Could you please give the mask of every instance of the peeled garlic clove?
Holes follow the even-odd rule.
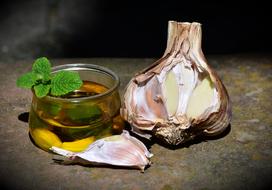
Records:
[[[140,72],[133,77],[127,86],[124,96],[124,102],[121,109],[121,116],[132,125],[132,131],[140,135],[148,138],[153,135],[161,139],[168,144],[176,145],[187,141],[199,135],[216,135],[221,133],[226,129],[230,122],[231,118],[231,106],[228,94],[223,84],[215,72],[207,63],[201,49],[201,25],[198,23],[189,23],[185,22],[181,23],[170,21],[168,27],[168,36],[167,47],[163,56],[149,67]]]
[[[153,155],[149,152],[143,143],[134,137],[130,136],[128,132],[124,130],[121,135],[116,135],[104,138],[96,141],[87,148],[87,149],[82,152],[76,153],[69,151],[56,147],[51,148],[52,151],[63,156],[68,157],[69,163],[77,162],[84,164],[88,163],[97,164],[105,164],[117,166],[121,166],[137,168],[142,169],[140,170],[144,172],[145,166],[150,165],[150,159]]]

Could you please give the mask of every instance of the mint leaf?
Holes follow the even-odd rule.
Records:
[[[51,104],[45,103],[42,105],[44,110],[46,110],[44,111],[52,116],[57,116],[61,110],[62,108],[62,106],[61,105],[56,103],[56,104],[52,102],[49,103]]]
[[[84,105],[80,105],[76,106],[71,109],[67,109],[66,112],[66,114],[70,120],[74,123],[76,123],[74,122],[82,124],[85,123],[89,123],[101,117],[103,113],[103,112],[99,106],[97,105],[92,105],[86,104]]]
[[[35,93],[38,98],[41,98],[45,96],[49,93],[51,86],[52,85],[39,84],[34,86]]]
[[[24,88],[31,89],[32,87],[35,83],[35,81],[33,73],[29,72],[30,73],[27,73],[21,76],[17,79],[16,84],[19,87]]]
[[[51,94],[55,96],[58,96],[66,94],[80,88],[80,87],[82,84],[82,82],[78,73],[77,72],[69,71],[61,71],[57,73],[56,73],[55,77],[54,75],[51,81]]]
[[[32,73],[35,74],[35,79],[37,80],[41,80],[46,81],[50,80],[51,66],[51,65],[49,61],[46,57],[43,57],[36,59],[32,67]]]

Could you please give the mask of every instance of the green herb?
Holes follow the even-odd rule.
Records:
[[[68,128],[61,128],[61,132],[69,137],[71,137],[74,139],[80,139],[85,138],[89,136],[97,136],[101,137],[112,132],[112,123],[110,119],[104,118],[102,115],[101,117],[91,121],[90,123],[89,121],[89,127],[83,128],[71,127],[73,128],[66,127]]]
[[[59,114],[62,109],[62,104],[56,101],[41,101],[41,103],[40,101],[38,105],[37,103],[37,110],[41,110],[48,115],[50,115],[47,117],[51,117],[51,118],[56,116],[59,115],[59,117],[61,117],[61,113],[60,116]]]
[[[103,113],[103,112],[99,106],[97,105],[79,105],[72,108],[73,109],[68,109],[66,110],[66,114],[70,120],[74,123],[83,124],[89,124],[91,120],[92,121],[97,121],[95,120],[100,119]]]
[[[51,94],[55,96],[58,96],[66,94],[73,91],[77,89],[82,85],[82,81],[81,81],[79,76],[78,73],[70,71],[60,71],[52,78],[51,83]]]
[[[83,83],[78,73],[77,72],[69,71],[60,71],[53,75],[51,73],[51,65],[48,59],[44,57],[42,57],[37,59],[34,63],[32,67],[32,71],[23,75],[18,78],[16,83],[18,87],[29,89],[34,88],[35,93],[38,98],[41,98],[49,94],[53,95],[54,96],[61,96],[80,88],[80,87]]]
[[[42,97],[46,96],[50,91],[51,85],[49,84],[45,84],[41,83],[36,85],[35,84],[34,89],[36,96],[41,98]]]

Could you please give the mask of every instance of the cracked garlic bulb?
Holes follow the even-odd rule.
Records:
[[[120,111],[123,118],[131,124],[133,132],[148,138],[153,135],[167,143],[173,145],[178,145],[194,138],[199,135],[217,135],[223,132],[229,124],[231,119],[231,107],[229,97],[225,87],[213,69],[208,65],[201,48],[201,27],[200,23],[191,23],[170,21],[168,27],[168,36],[167,47],[163,56],[149,67],[138,73],[133,77],[127,86],[124,96],[124,102]]]

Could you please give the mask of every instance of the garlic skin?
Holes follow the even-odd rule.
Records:
[[[116,135],[97,140],[86,149],[82,152],[76,153],[69,151],[56,147],[52,147],[51,149],[53,152],[63,156],[68,157],[69,158],[62,163],[71,164],[77,163],[86,164],[102,165],[105,164],[109,165],[131,167],[140,169],[143,173],[146,166],[151,164],[150,159],[153,155],[147,149],[143,143],[134,137],[130,136],[128,132],[124,130],[121,135]]]
[[[170,145],[178,145],[194,138],[199,135],[217,135],[223,132],[229,124],[231,119],[231,106],[228,94],[223,84],[215,72],[208,64],[202,52],[201,45],[201,27],[200,23],[194,23],[169,21],[168,28],[168,36],[167,47],[163,56],[149,67],[138,73],[133,77],[127,86],[124,95],[124,102],[120,110],[121,116],[132,125],[132,131],[144,137],[149,138],[153,135]]]

